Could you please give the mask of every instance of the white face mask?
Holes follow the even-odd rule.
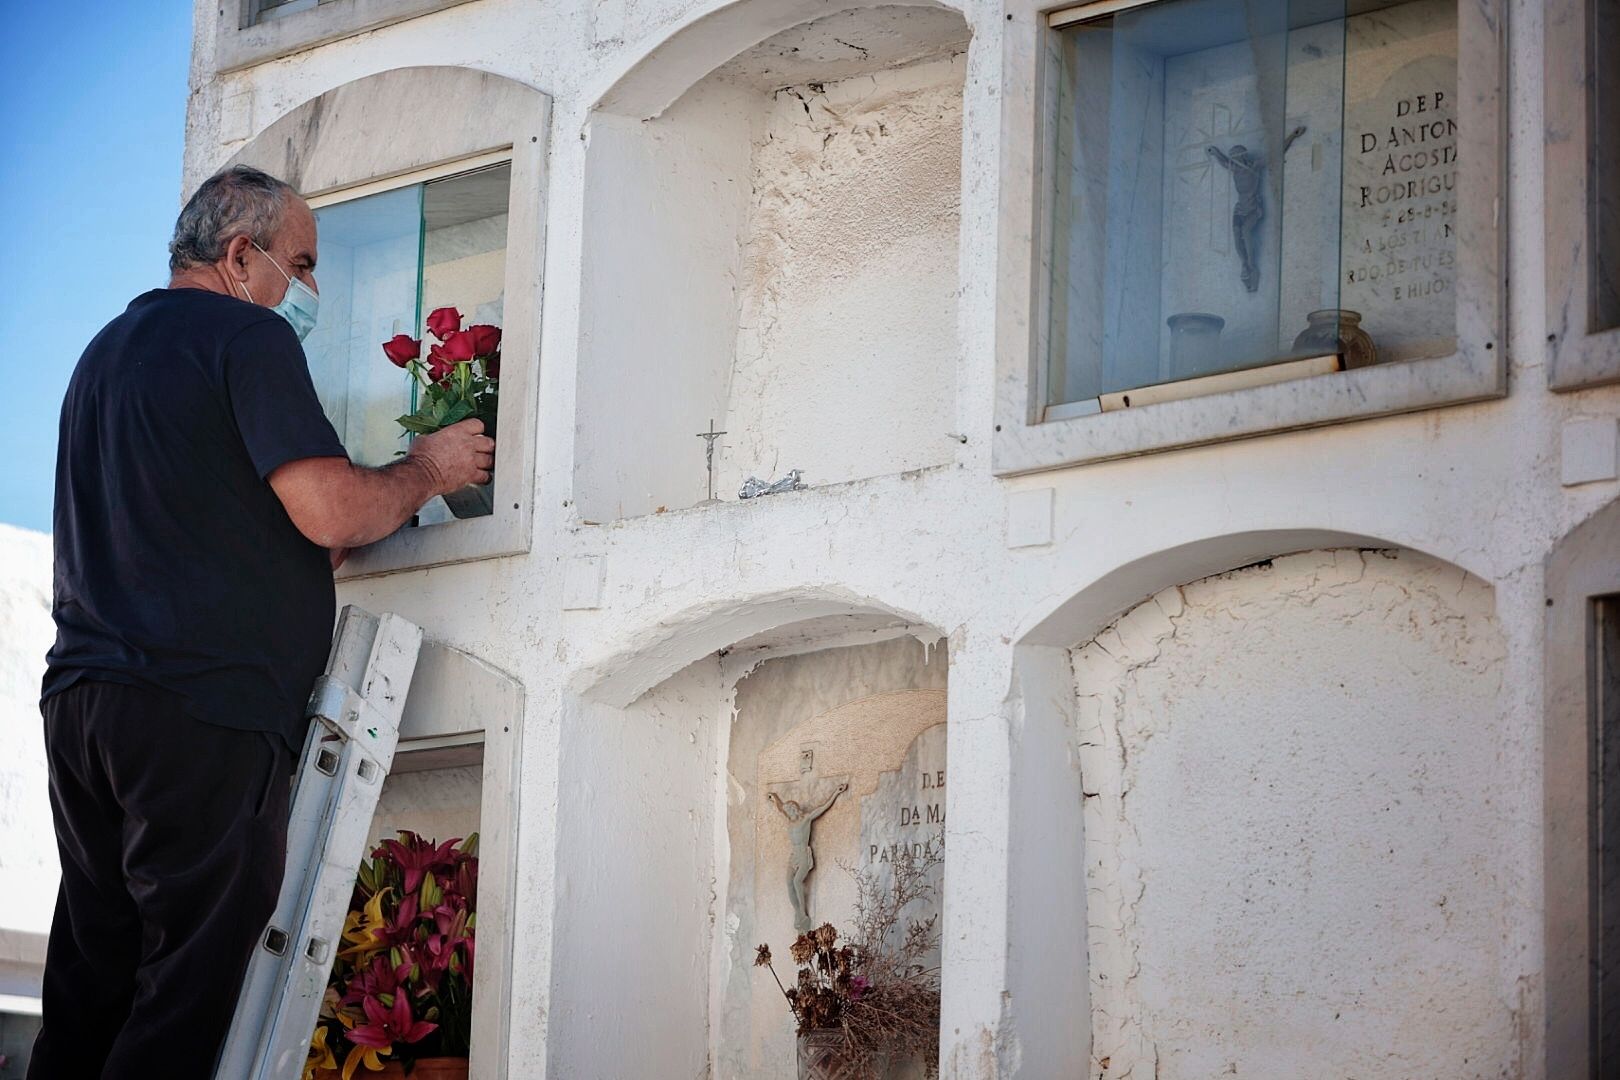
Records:
[[[282,301],[270,309],[283,317],[293,328],[300,342],[305,340],[316,324],[319,311],[319,296],[302,282],[288,274],[266,251],[250,238],[250,243],[273,264],[289,283]],[[243,282],[243,291],[248,294],[249,301],[253,302],[251,294]]]

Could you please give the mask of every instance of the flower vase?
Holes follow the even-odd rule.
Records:
[[[490,482],[480,485],[467,485],[442,497],[448,509],[458,520],[486,516],[493,513],[494,495],[494,477],[492,468]],[[479,417],[484,423],[484,433],[492,438],[497,438],[497,421],[495,412]]]
[[[410,1080],[469,1080],[469,1059],[462,1057],[429,1057],[416,1059],[413,1071],[409,1074]],[[403,1080],[406,1076],[403,1064],[397,1061],[385,1062],[383,1070],[375,1073],[363,1070],[356,1075],[383,1080]]]
[[[1225,320],[1217,315],[1199,312],[1186,312],[1172,315],[1166,320],[1170,333],[1170,368],[1173,378],[1182,379],[1195,377],[1212,373],[1219,367],[1219,340]]]
[[[848,1060],[845,1036],[842,1027],[814,1029],[797,1037],[798,1080],[868,1080],[869,1070],[860,1068]]]
[[[1338,354],[1342,359],[1342,367],[1347,370],[1375,365],[1378,361],[1378,348],[1368,332],[1360,326],[1361,313],[1343,309],[1323,309],[1307,314],[1307,327],[1293,341],[1293,349],[1300,354],[1321,355]]]
[[[470,484],[442,496],[444,502],[454,516],[459,519],[471,518],[490,515],[493,511],[493,472],[490,483],[476,485]]]

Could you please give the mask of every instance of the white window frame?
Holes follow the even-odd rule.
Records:
[[[216,72],[227,72],[274,59],[330,42],[464,3],[471,0],[317,0],[291,10],[273,12],[268,18],[258,19],[256,0],[222,0],[213,7],[216,19],[214,64]]]
[[[291,183],[316,207],[464,172],[499,161],[511,161],[511,179],[505,271],[501,412],[492,515],[404,529],[352,555],[338,573],[339,580],[527,552],[532,541],[536,425],[550,98],[537,89],[494,75],[451,66],[394,69],[335,88],[279,119],[234,156],[231,162],[251,164]]]
[[[1503,331],[1505,244],[1502,199],[1504,170],[1505,0],[1459,1],[1459,95],[1471,105],[1458,141],[1462,160],[1481,164],[1459,175],[1458,247],[1457,350],[1449,356],[1393,363],[1231,389],[1214,382],[1197,396],[1105,411],[1093,401],[1046,408],[1052,188],[1045,156],[1056,111],[1059,27],[1163,0],[1107,0],[1060,7],[1031,0],[1008,0],[1002,63],[1002,146],[998,240],[997,377],[992,463],[995,474],[1006,476],[1503,396],[1507,391],[1506,339]]]
[[[404,709],[392,774],[477,764],[481,771],[478,904],[478,961],[475,967],[471,1043],[471,1076],[501,1078],[507,1076],[513,995],[518,824],[524,688],[515,678],[460,650],[435,642],[423,642]]]
[[[1590,333],[1590,255],[1595,242],[1590,215],[1589,158],[1593,138],[1588,80],[1593,43],[1590,0],[1546,0],[1544,43],[1544,177],[1546,217],[1546,309],[1548,324],[1548,387],[1559,392],[1620,382],[1620,327]]]

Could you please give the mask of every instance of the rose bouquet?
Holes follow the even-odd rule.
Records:
[[[438,342],[430,344],[427,356],[422,357],[423,340],[400,334],[381,345],[387,359],[414,377],[420,390],[416,411],[396,418],[401,427],[411,434],[428,434],[471,417],[482,420],[486,435],[495,436],[500,368],[501,328],[483,323],[462,329],[463,315],[454,307],[435,309],[427,318],[427,330]]]
[[[382,1071],[392,1059],[409,1068],[427,1057],[465,1058],[469,1052],[476,921],[477,836],[437,844],[406,830],[395,839],[382,841],[359,869],[351,904],[303,1072],[304,1080],[352,1079],[358,1070]]]

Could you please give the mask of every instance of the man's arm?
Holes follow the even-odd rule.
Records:
[[[270,473],[268,480],[299,532],[314,543],[328,549],[348,549],[372,543],[393,533],[432,497],[453,491],[467,484],[489,482],[495,441],[483,435],[481,421],[469,419],[430,435],[416,438],[404,459],[378,469],[359,466],[339,457],[310,457],[287,462]]]

